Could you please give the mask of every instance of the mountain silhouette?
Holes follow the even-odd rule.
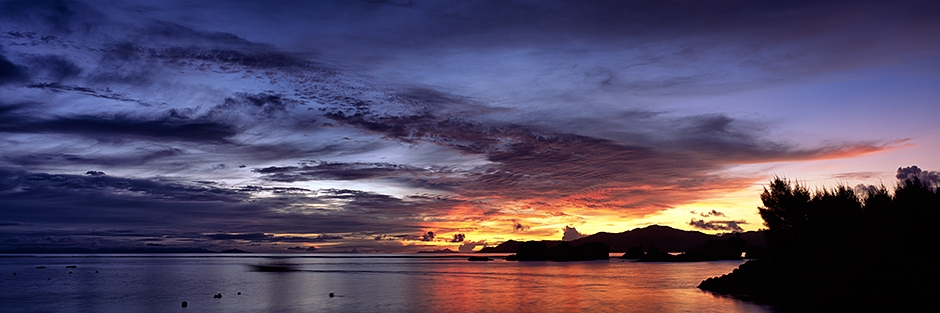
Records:
[[[580,246],[590,242],[603,243],[610,247],[610,252],[625,252],[635,246],[656,246],[659,250],[667,252],[684,252],[704,249],[709,240],[726,240],[733,237],[738,237],[748,243],[747,251],[756,250],[766,243],[763,233],[759,231],[754,231],[737,234],[711,235],[696,231],[687,231],[659,225],[651,225],[619,233],[611,233],[603,232],[588,236],[568,242],[572,246]],[[486,247],[480,250],[479,253],[516,253],[523,242],[510,240],[494,247]],[[546,244],[547,248],[551,248],[563,242],[561,241],[540,241]]]

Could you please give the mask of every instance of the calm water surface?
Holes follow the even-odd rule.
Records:
[[[0,256],[0,312],[746,312],[769,312],[766,307],[700,291],[695,286],[705,278],[729,272],[743,262],[733,261],[689,263],[639,263],[619,260],[559,263],[553,262],[509,262],[499,259],[488,262],[468,262],[465,257],[406,258],[377,255],[315,255],[287,256],[241,255],[64,255]],[[252,271],[251,264],[292,263],[297,271],[278,273]],[[188,301],[188,308],[181,308],[181,301]],[[212,297],[217,293],[224,295],[220,300]]]

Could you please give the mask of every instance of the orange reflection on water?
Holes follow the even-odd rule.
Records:
[[[426,299],[428,311],[451,312],[693,312],[767,312],[766,308],[732,299],[714,296],[694,288],[703,278],[728,273],[737,263],[720,262],[675,264],[626,262],[619,260],[561,263],[553,262],[516,262],[496,261],[475,263],[471,266],[464,264],[445,270],[448,274],[439,275],[427,280],[428,285],[424,289],[428,294]]]

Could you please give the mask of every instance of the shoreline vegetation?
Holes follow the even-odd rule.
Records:
[[[933,257],[924,248],[936,246],[938,234],[934,229],[940,210],[940,192],[936,186],[915,177],[900,181],[891,194],[884,186],[859,192],[843,185],[811,192],[805,186],[777,177],[764,190],[761,196],[764,205],[758,209],[766,225],[767,252],[757,258],[746,262],[730,273],[704,280],[698,287],[703,290],[774,306],[784,310],[805,311],[854,308],[870,308],[874,305],[892,307],[893,311],[933,304],[935,285],[940,276]]]

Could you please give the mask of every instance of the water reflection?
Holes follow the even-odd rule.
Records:
[[[766,312],[767,308],[700,291],[694,287],[704,278],[729,272],[741,262],[665,263],[638,263],[619,260],[563,263],[547,262],[509,262],[499,259],[488,262],[470,262],[463,258],[325,258],[320,255],[279,260],[297,270],[286,272],[261,272],[253,270],[252,265],[264,264],[264,259],[253,256],[205,257],[193,256],[107,257],[97,256],[77,260],[82,262],[71,276],[56,268],[79,262],[72,258],[5,258],[0,266],[4,273],[19,272],[17,276],[0,276],[0,289],[5,293],[0,302],[4,312],[54,311],[132,312],[179,312],[181,301],[187,301],[190,312],[526,312],[647,312],[651,311],[738,312]],[[50,269],[36,270],[36,265],[48,265]],[[218,293],[223,295],[221,299],[212,298]]]
[[[500,263],[496,262],[475,268],[477,272],[473,273],[465,266],[453,270],[468,272],[464,275],[443,275],[428,281],[433,292],[424,296],[437,304],[427,307],[428,311],[443,308],[457,312],[607,312],[691,311],[696,312],[765,312],[766,308],[726,298],[716,297],[694,288],[702,275],[719,274],[731,269],[733,264],[678,264],[621,262],[615,261],[605,261],[566,263],[540,262],[515,263],[509,262]]]

